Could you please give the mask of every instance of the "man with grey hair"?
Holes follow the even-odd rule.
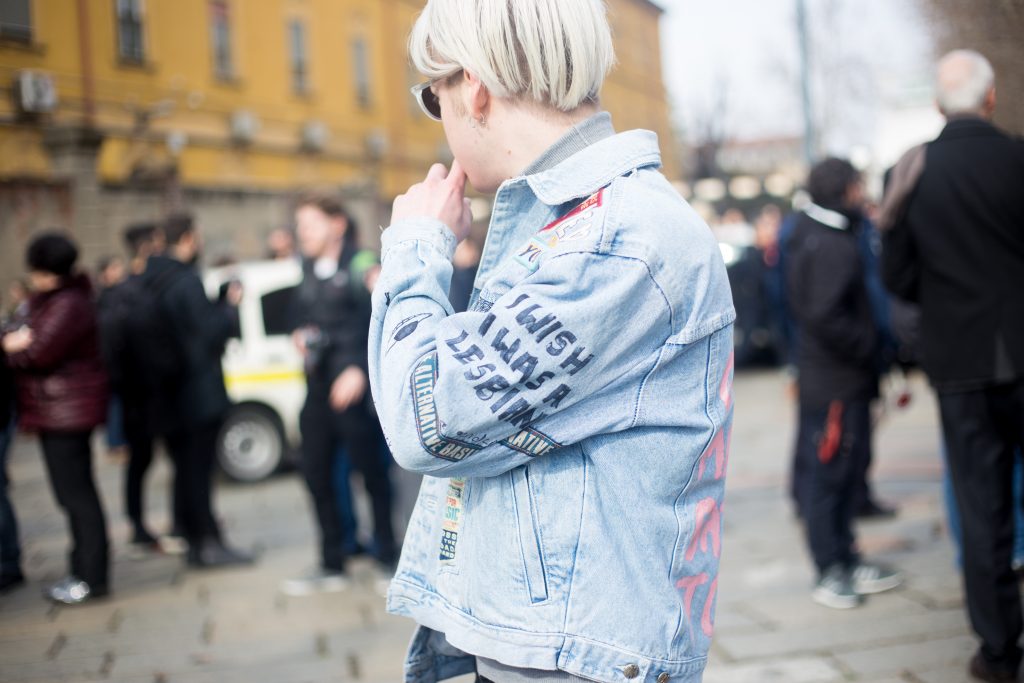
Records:
[[[945,116],[973,115],[988,119],[993,114],[995,106],[995,81],[994,72],[988,60],[980,54],[971,50],[956,50],[943,57],[939,63],[937,73],[937,106]]]
[[[1024,143],[998,130],[990,122],[997,101],[992,66],[977,52],[958,50],[940,60],[937,77],[937,103],[948,122],[938,138],[904,157],[893,171],[882,222],[884,229],[883,278],[896,295],[921,305],[921,362],[938,394],[949,468],[962,521],[962,559],[967,606],[972,626],[982,643],[969,668],[970,674],[982,681],[1016,681],[1021,659],[1022,612],[1020,590],[1011,565],[1013,525],[1012,470],[1016,451],[1024,445]]]
[[[722,504],[732,410],[732,302],[724,265],[711,231],[658,171],[660,155],[655,134],[638,130],[616,133],[597,97],[614,57],[604,2],[592,0],[429,0],[413,31],[409,49],[415,65],[429,80],[412,90],[425,113],[442,124],[455,160],[449,170],[439,164],[394,203],[391,226],[382,235],[382,270],[374,292],[369,345],[371,388],[395,461],[425,476],[388,597],[388,609],[419,622],[406,663],[406,683],[432,683],[475,670],[481,681],[699,682],[712,636],[721,543]],[[472,219],[464,192],[467,181],[479,192],[497,193],[468,311],[454,313],[448,298],[455,244],[467,237]]]

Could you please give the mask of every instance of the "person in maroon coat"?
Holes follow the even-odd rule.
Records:
[[[17,379],[17,407],[22,430],[38,433],[53,493],[68,519],[72,536],[69,576],[48,588],[47,596],[58,603],[77,604],[109,592],[109,548],[104,515],[92,474],[91,431],[104,421],[107,402],[107,380],[101,359],[97,331],[97,319],[88,277],[72,272],[78,255],[77,247],[63,235],[52,233],[36,237],[28,247],[26,259],[32,292],[24,325],[4,335],[1,343]]]

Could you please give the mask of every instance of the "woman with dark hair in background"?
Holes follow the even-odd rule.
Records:
[[[75,605],[108,592],[109,552],[104,515],[92,474],[91,432],[104,421],[107,405],[107,381],[100,356],[95,309],[88,277],[72,272],[79,253],[75,245],[63,235],[51,233],[38,236],[29,245],[26,258],[31,291],[25,325],[3,336],[2,347],[16,375],[18,420],[22,430],[38,433],[51,486],[58,503],[67,516],[72,534],[69,575],[48,588],[45,595],[56,602]]]

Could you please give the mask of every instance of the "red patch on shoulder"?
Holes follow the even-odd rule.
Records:
[[[589,209],[602,206],[603,202],[603,188],[589,197],[576,207],[564,215],[558,218],[540,230],[539,233],[543,233],[553,229],[563,222]]]

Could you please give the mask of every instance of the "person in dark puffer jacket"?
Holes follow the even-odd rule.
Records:
[[[88,278],[73,271],[78,254],[77,247],[63,234],[49,233],[38,236],[29,245],[26,258],[32,292],[26,325],[5,335],[2,342],[7,361],[16,374],[19,426],[25,431],[38,433],[51,485],[57,502],[67,516],[72,536],[69,575],[48,588],[47,597],[62,604],[78,604],[109,592],[109,547],[103,510],[92,476],[91,430],[104,422],[108,395],[107,380],[100,354],[97,331],[97,319]]]

